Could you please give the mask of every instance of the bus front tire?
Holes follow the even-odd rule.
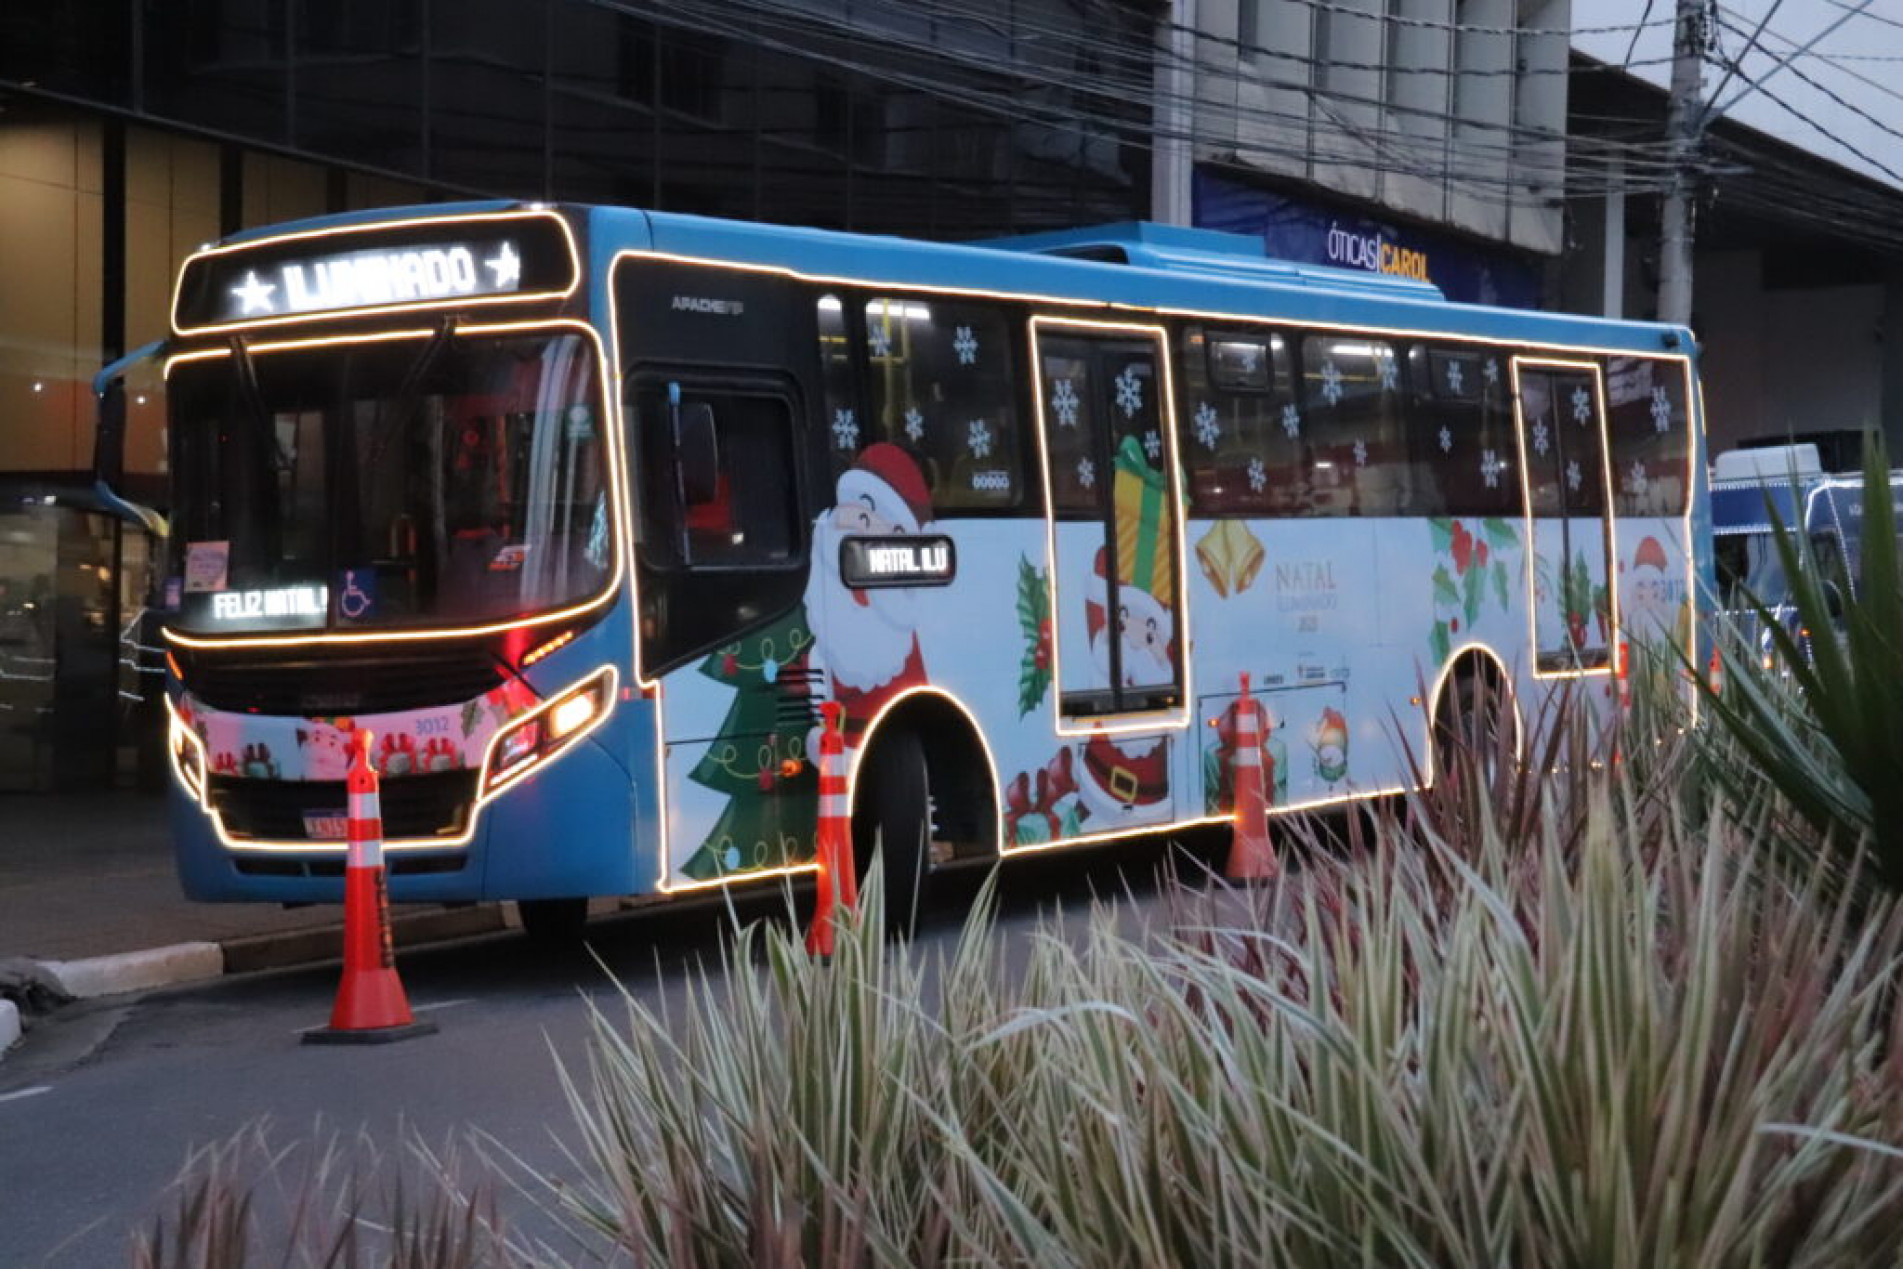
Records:
[[[882,863],[884,922],[887,932],[910,935],[929,895],[930,789],[924,746],[915,731],[903,731],[881,736],[861,764],[852,821],[855,863],[861,878],[865,877],[876,848]]]
[[[524,934],[532,944],[552,950],[573,949],[581,944],[588,913],[588,901],[584,896],[517,901],[517,906]]]

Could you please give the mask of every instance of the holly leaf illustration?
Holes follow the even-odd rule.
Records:
[[[1464,617],[1470,630],[1478,616],[1484,593],[1484,581],[1483,570],[1473,567],[1464,576],[1462,582],[1463,593],[1462,598]]]
[[[1520,541],[1517,530],[1506,520],[1490,516],[1483,521],[1483,531],[1489,543],[1490,549],[1497,551],[1504,548],[1518,548]]]
[[[1459,592],[1452,575],[1444,565],[1439,565],[1432,576],[1433,596],[1434,602],[1438,604],[1455,605],[1461,601]]]
[[[1036,668],[1027,655],[1025,663],[1021,667],[1018,701],[1021,719],[1037,708],[1045,697],[1050,681],[1049,671]]]
[[[1430,636],[1430,648],[1431,648],[1435,665],[1445,662],[1451,651],[1448,623],[1444,621],[1437,621]]]
[[[1453,522],[1450,518],[1438,517],[1429,519],[1430,530],[1434,547],[1437,552],[1445,552],[1451,549],[1453,537]]]
[[[1503,610],[1509,606],[1508,575],[1505,565],[1496,559],[1492,565],[1491,572],[1494,594]]]

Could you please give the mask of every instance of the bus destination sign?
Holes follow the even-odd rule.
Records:
[[[510,294],[520,289],[522,260],[513,241],[505,238],[482,249],[458,242],[389,250],[375,249],[284,260],[271,269],[246,268],[239,280],[227,287],[222,320],[231,322],[282,314],[303,314],[463,297]]]
[[[840,575],[846,586],[858,589],[907,586],[941,586],[952,582],[956,572],[956,558],[952,538],[940,535],[924,536],[855,536],[844,538],[840,544]]]
[[[202,252],[187,262],[177,298],[176,325],[181,332],[352,314],[367,310],[556,299],[570,292],[577,278],[573,246],[564,225],[552,211],[469,217],[447,217],[266,239]]]

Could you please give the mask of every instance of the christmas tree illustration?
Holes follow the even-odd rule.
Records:
[[[726,807],[681,871],[699,881],[811,859],[817,803],[817,773],[804,751],[809,721],[802,711],[784,707],[806,697],[805,663],[813,638],[802,606],[778,621],[714,650],[699,667],[699,672],[735,692],[716,738],[688,778],[729,798]]]

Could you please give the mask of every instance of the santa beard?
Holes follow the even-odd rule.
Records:
[[[869,588],[856,590],[845,586],[839,572],[840,542],[846,535],[827,513],[814,525],[812,565],[804,598],[819,657],[836,682],[864,692],[891,682],[902,672],[911,653],[917,629],[917,592],[903,588]]]
[[[1160,650],[1127,638],[1121,648],[1122,686],[1126,688],[1149,687],[1171,684],[1175,677],[1174,667],[1169,658]],[[1091,641],[1092,657],[1102,683],[1107,685],[1112,682],[1109,661],[1109,632],[1107,628],[1099,631]]]

